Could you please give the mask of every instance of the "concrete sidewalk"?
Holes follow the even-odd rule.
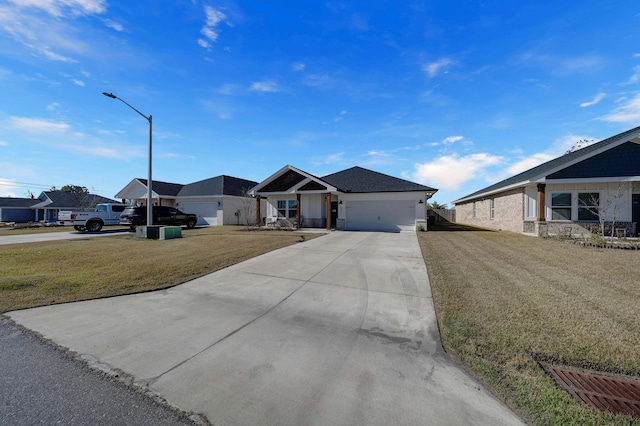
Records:
[[[524,424],[516,415],[461,369],[442,351],[424,262],[415,233],[337,232],[261,256],[168,290],[11,312],[6,314],[18,323],[75,352],[90,364],[125,376],[161,396],[180,409],[205,415],[212,424],[284,424],[345,425],[430,424],[501,425]]]

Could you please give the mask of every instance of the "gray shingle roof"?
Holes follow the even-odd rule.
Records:
[[[185,185],[152,180],[152,188],[153,192],[163,196],[177,196],[184,186]],[[147,186],[148,179],[144,179],[138,178],[137,180],[145,186]]]
[[[184,185],[153,180],[152,191],[162,196],[178,197],[201,196],[226,195],[241,196],[246,191],[257,185],[257,182],[225,175],[215,177]],[[145,186],[147,185],[147,179],[137,178],[137,180]]]
[[[384,174],[356,166],[346,170],[328,175],[321,178],[324,181],[344,192],[360,193],[383,192],[409,192],[413,191],[430,192],[435,192],[437,189]]]
[[[200,181],[186,185],[181,189],[178,195],[182,197],[189,196],[225,195],[238,196],[242,196],[246,192],[258,184],[257,182],[229,176],[223,175]]]
[[[639,126],[578,150],[568,153],[513,176],[489,186],[465,196],[453,202],[458,202],[464,200],[473,198],[482,194],[499,191],[501,189],[543,177],[565,165],[567,166],[583,157],[585,157],[608,146],[617,144],[623,141],[630,139],[636,133],[640,133],[640,126]]]
[[[91,206],[101,203],[118,203],[118,201],[94,194],[88,194],[81,196],[68,192],[58,191],[44,191],[36,202],[41,202],[52,201],[45,206],[48,208],[77,208]]]
[[[37,199],[25,198],[3,197],[0,197],[0,207],[11,208],[29,208],[41,201]]]

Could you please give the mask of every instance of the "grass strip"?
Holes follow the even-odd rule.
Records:
[[[454,224],[446,224],[418,235],[428,271],[444,346],[527,420],[534,425],[560,424],[565,425],[640,425],[640,419],[600,412],[576,401],[558,387],[540,366],[539,362],[551,362],[640,378],[640,290],[637,266],[640,262],[640,252],[590,248],[512,233],[476,229]]]

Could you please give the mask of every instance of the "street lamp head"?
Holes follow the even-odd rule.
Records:
[[[102,94],[108,97],[115,99],[118,98],[112,93],[102,92]]]

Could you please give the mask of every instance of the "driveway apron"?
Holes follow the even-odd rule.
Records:
[[[442,351],[426,269],[415,233],[336,232],[266,254],[167,290],[10,312],[9,318],[74,352],[92,366],[115,373],[156,394],[184,411],[202,414],[214,425],[350,425],[435,424],[502,425],[523,424],[507,407],[458,366]]]

